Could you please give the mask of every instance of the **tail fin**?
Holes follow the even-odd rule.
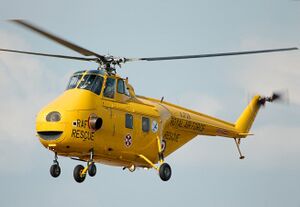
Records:
[[[254,96],[250,103],[248,105],[238,119],[235,124],[235,128],[241,133],[243,133],[247,134],[249,131],[259,110],[261,105],[263,105],[259,102],[261,101],[261,97],[259,95],[255,95],[257,96]]]

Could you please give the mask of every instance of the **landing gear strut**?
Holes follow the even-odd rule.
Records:
[[[239,145],[240,145],[240,139],[234,138],[235,143],[238,150],[240,156],[239,159],[243,159],[246,157],[242,155]]]
[[[161,142],[161,139],[157,136],[158,153],[158,157],[160,165],[158,168],[151,160],[148,159],[148,158],[141,154],[137,155],[145,161],[155,169],[157,170],[162,181],[167,181],[171,178],[172,172],[171,168],[169,164],[164,162],[164,156],[163,154],[166,148],[166,143],[163,139]]]
[[[93,148],[90,152],[90,158],[88,162],[87,161],[87,166],[85,167],[81,165],[77,165],[74,169],[73,174],[73,176],[76,182],[80,183],[84,181],[88,172],[89,176],[94,177],[96,175],[97,169],[95,164],[93,160],[94,153]]]
[[[55,157],[53,161],[53,164],[50,168],[50,172],[51,176],[55,178],[59,176],[61,172],[61,169],[59,165],[58,160],[57,152],[55,152]]]

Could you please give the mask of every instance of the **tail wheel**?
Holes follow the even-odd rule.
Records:
[[[50,172],[51,176],[55,178],[59,176],[61,172],[61,169],[59,165],[57,164],[53,164],[50,168]]]
[[[164,181],[168,181],[171,177],[172,172],[171,169],[170,165],[166,163],[163,163],[159,168],[159,174],[160,178]]]
[[[88,168],[88,172],[89,176],[94,177],[96,175],[97,169],[95,164],[93,163],[91,163]]]
[[[81,174],[84,169],[84,166],[80,165],[78,165],[74,168],[73,175],[76,182],[80,183],[84,181],[86,177],[86,174],[83,175]]]

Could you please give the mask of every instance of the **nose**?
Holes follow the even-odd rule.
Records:
[[[55,111],[43,110],[41,111],[40,111],[37,117],[36,124],[36,129],[38,137],[39,137],[42,144],[47,145],[55,143],[57,143],[63,140],[63,133],[65,128],[65,124],[63,121],[63,115],[61,111]]]

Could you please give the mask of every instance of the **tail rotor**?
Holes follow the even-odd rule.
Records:
[[[266,97],[262,96],[259,101],[259,105],[260,104],[264,106],[266,102],[279,103],[288,104],[289,102],[289,95],[288,90],[284,90],[286,91],[282,91],[272,92],[274,93],[270,96]]]

